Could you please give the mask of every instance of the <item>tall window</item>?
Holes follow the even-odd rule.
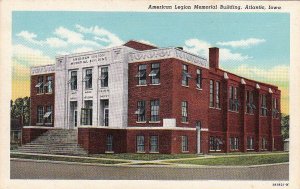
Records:
[[[151,64],[151,71],[149,75],[151,78],[151,84],[159,84],[160,82],[160,64],[158,63],[155,63]]]
[[[246,91],[246,113],[252,114],[254,113],[254,109],[256,109],[256,105],[255,107],[253,97],[253,92],[251,91]]]
[[[146,121],[145,112],[145,101],[138,101],[137,106],[137,111],[135,113],[137,116],[137,122],[142,122]]]
[[[35,87],[37,88],[37,93],[39,94],[44,93],[44,77],[43,76],[39,76],[38,78],[38,82]]]
[[[216,84],[216,108],[220,108],[220,82],[217,81]]]
[[[230,149],[233,150],[238,150],[239,148],[239,138],[237,137],[230,137]]]
[[[46,79],[46,84],[44,85],[45,89],[45,93],[52,93],[53,91],[53,77],[51,76],[47,76]]]
[[[218,137],[210,136],[210,151],[217,151],[221,150],[221,145],[223,144],[222,140]]]
[[[46,112],[43,117],[45,119],[45,123],[52,123],[53,119],[52,106],[46,106]]]
[[[254,148],[254,138],[250,136],[248,137],[247,138],[247,149],[249,150],[253,150]]]
[[[136,76],[138,79],[138,85],[146,85],[146,67],[148,66],[144,65],[139,65],[138,68],[138,72]]]
[[[158,152],[158,136],[150,136],[150,152]]]
[[[86,73],[84,81],[85,81],[85,89],[91,89],[92,87],[92,69],[86,69]]]
[[[277,98],[272,98],[272,117],[274,118],[278,118],[279,116],[278,105]]]
[[[197,73],[196,84],[197,88],[200,89],[202,88],[202,70],[201,69],[197,69]]]
[[[37,109],[37,123],[43,123],[44,119],[44,107],[42,106],[38,106]]]
[[[71,79],[70,80],[71,90],[77,90],[77,71],[71,71]]]
[[[101,83],[101,87],[108,87],[108,67],[101,67],[101,74],[100,79]]]
[[[150,121],[159,121],[159,100],[151,100],[150,105],[151,103],[151,117]]]
[[[138,135],[136,141],[137,139],[137,152],[145,152],[144,140],[144,136],[140,135]]]
[[[85,105],[84,103],[85,108],[82,108],[81,111],[81,124],[84,125],[92,125],[92,112],[93,102],[92,100],[89,100],[85,101]]]
[[[234,111],[236,111],[236,113],[239,109],[240,104],[238,98],[238,88],[236,87],[230,86],[229,89],[229,110]]]
[[[187,152],[188,150],[188,136],[182,136],[182,146],[181,144],[182,148],[182,152]]]
[[[214,107],[214,81],[212,80],[210,80],[210,84],[209,99],[209,107]]]
[[[188,86],[188,82],[189,78],[191,78],[190,74],[188,72],[188,66],[183,64],[182,67],[182,85],[184,86]]]
[[[263,137],[262,140],[262,150],[267,150],[267,141],[265,137]]]
[[[108,136],[107,134],[106,145],[106,151],[111,152],[113,151],[113,135],[109,134]]]
[[[182,101],[181,105],[182,111],[182,122],[188,122],[188,111],[187,110],[188,106],[187,101]]]
[[[265,93],[264,95],[263,93],[261,96],[261,114],[262,116],[266,116],[267,114],[266,98],[266,97]]]

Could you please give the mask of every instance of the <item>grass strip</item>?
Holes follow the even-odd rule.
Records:
[[[270,154],[266,155],[261,154],[263,155],[240,156],[232,157],[223,157],[207,158],[203,158],[188,160],[169,161],[165,161],[165,162],[174,163],[187,164],[204,165],[217,166],[221,165],[228,166],[237,166],[256,165],[269,164],[278,163],[289,162],[289,154]]]
[[[29,159],[38,160],[44,160],[57,161],[72,162],[89,163],[109,164],[116,164],[123,163],[127,163],[127,161],[104,160],[100,159],[91,159],[81,158],[63,157],[49,156],[35,155],[17,154],[10,154],[10,157],[13,158]]]

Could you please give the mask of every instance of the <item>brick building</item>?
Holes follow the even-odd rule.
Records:
[[[31,69],[31,127],[24,128],[28,141],[32,140],[48,128],[73,129],[78,130],[78,143],[90,153],[190,153],[237,152],[284,150],[280,129],[280,90],[275,86],[247,79],[230,73],[219,68],[219,48],[209,48],[209,61],[203,58],[184,51],[180,48],[159,48],[134,41],[130,41],[122,46],[91,52],[67,55],[57,57],[55,65],[35,67]]]

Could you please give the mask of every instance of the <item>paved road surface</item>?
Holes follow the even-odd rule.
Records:
[[[11,160],[11,179],[75,179],[118,180],[288,180],[289,169],[287,164],[257,167],[215,168],[185,168],[163,167],[126,167],[106,166],[84,165],[59,163],[39,162],[22,161],[16,160]]]

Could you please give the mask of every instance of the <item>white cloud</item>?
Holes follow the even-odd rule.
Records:
[[[90,47],[81,47],[76,49],[75,49],[71,52],[75,53],[79,53],[84,52],[93,51],[94,49]]]
[[[218,42],[215,44],[222,46],[229,46],[234,48],[241,47],[249,47],[251,46],[260,44],[265,42],[267,40],[263,39],[253,38],[247,38],[249,39],[244,39],[236,41],[232,41],[224,42],[225,41]]]
[[[52,37],[51,38],[47,38],[46,41],[46,42],[50,47],[59,48],[61,47],[65,47],[69,44],[67,42],[58,38]]]
[[[17,36],[22,38],[27,41],[31,42],[32,43],[39,44],[41,43],[37,40],[36,39],[37,35],[34,33],[33,33],[26,31],[21,31],[20,33],[16,34]]]
[[[98,26],[89,27],[89,28],[81,26],[82,25],[77,24],[76,27],[77,29],[80,33],[91,34],[95,35],[95,39],[100,41],[103,42],[108,43],[107,47],[109,47],[121,45],[124,43],[116,34],[112,33],[109,31],[103,28],[101,28]],[[105,44],[104,46],[106,46]]]
[[[213,46],[213,45],[205,41],[204,41],[197,39],[188,39],[190,40],[186,40],[185,43],[184,50],[202,56],[209,58],[209,48]],[[220,61],[232,61],[230,60],[237,61],[242,61],[250,58],[249,56],[240,54],[241,53],[234,53],[230,50],[229,49],[221,48],[220,51]]]

